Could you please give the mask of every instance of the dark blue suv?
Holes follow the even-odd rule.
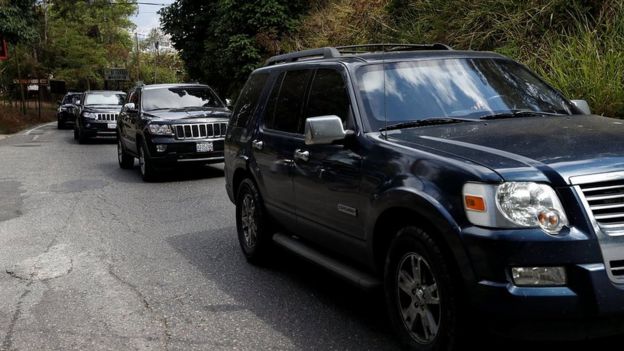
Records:
[[[251,75],[236,104],[225,141],[225,167],[228,196],[235,203],[238,235],[243,252],[250,262],[262,262],[275,243],[365,288],[383,286],[389,315],[401,341],[413,350],[451,350],[471,327],[489,327],[512,336],[557,338],[619,333],[624,320],[624,122],[590,114],[586,101],[571,101],[519,63],[495,53],[452,50],[442,44],[429,45],[374,45],[316,49],[274,57]]]

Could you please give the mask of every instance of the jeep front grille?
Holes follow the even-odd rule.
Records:
[[[624,179],[619,180],[613,180],[593,183],[581,184],[580,187],[596,222],[607,232],[611,229],[620,228],[624,227]]]
[[[98,113],[97,116],[97,120],[108,121],[117,121],[118,115],[117,113]]]
[[[225,137],[226,132],[227,128],[227,123],[202,123],[198,124],[189,124],[173,125],[174,128],[176,139],[194,139],[217,138],[221,138]]]

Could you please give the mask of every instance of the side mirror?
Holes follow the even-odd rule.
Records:
[[[136,107],[134,103],[127,103],[123,106],[123,110],[129,112],[136,112]]]
[[[571,101],[583,114],[587,115],[591,115],[592,114],[591,109],[589,105],[586,100],[573,100]]]
[[[331,144],[337,141],[344,140],[348,133],[344,130],[342,122],[338,116],[333,115],[329,116],[311,117],[306,119],[305,126],[305,145],[322,145]]]
[[[81,100],[76,100],[75,105],[81,105]]]
[[[232,99],[225,99],[226,107],[228,107],[230,110],[233,106],[233,102]]]

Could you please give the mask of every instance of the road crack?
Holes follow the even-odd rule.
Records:
[[[144,294],[139,290],[137,286],[121,278],[118,274],[114,272],[112,264],[108,264],[108,272],[112,277],[123,285],[127,286],[130,290],[134,292],[136,296],[140,299],[145,309],[150,312],[163,327],[164,341],[164,351],[169,350],[169,346],[172,338],[172,335],[168,321],[166,317],[155,310],[150,304],[148,300]]]
[[[0,351],[10,351],[13,346],[13,336],[15,329],[15,327],[22,313],[22,305],[25,298],[32,292],[28,288],[32,285],[33,281],[30,281],[26,286],[27,290],[25,290],[19,298],[16,307],[16,309],[12,317],[6,334],[0,347]]]

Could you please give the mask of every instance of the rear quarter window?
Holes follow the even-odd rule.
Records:
[[[231,125],[235,127],[246,127],[250,119],[256,111],[261,94],[269,76],[269,73],[260,73],[256,74],[253,74],[249,79],[242,90],[234,108],[231,120]]]
[[[273,89],[269,102],[265,119],[265,127],[270,129],[292,133],[303,133],[300,129],[304,103],[304,99],[308,82],[312,72],[310,69],[298,70],[287,71],[280,84],[279,78]]]

